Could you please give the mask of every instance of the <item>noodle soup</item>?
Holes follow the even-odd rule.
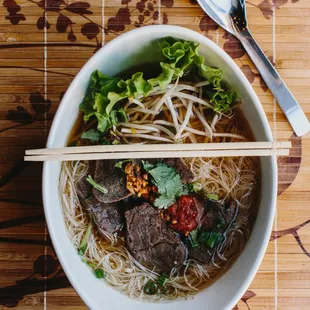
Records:
[[[158,301],[170,300],[195,294],[210,285],[226,271],[241,253],[250,235],[255,219],[259,197],[259,158],[241,157],[220,158],[197,158],[142,160],[66,162],[62,167],[59,190],[68,234],[82,259],[93,271],[95,276],[134,299]],[[80,108],[81,112],[73,128],[68,142],[69,146],[104,144],[165,143],[193,143],[253,141],[253,137],[238,107],[241,103],[233,90],[229,90],[222,80],[220,69],[207,67],[197,52],[196,43],[167,38],[160,43],[166,61],[158,65],[135,68],[116,77],[110,78],[97,71],[92,75],[89,89]]]

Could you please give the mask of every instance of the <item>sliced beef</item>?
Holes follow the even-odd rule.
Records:
[[[155,165],[158,161],[162,161],[163,162],[169,166],[175,169],[178,174],[180,175],[182,183],[191,183],[194,179],[194,175],[190,168],[184,163],[183,159],[179,158],[168,158],[160,159],[156,158],[158,159],[144,159],[144,161],[146,161],[150,163]]]
[[[209,200],[208,199],[205,209],[205,211],[201,219],[200,229],[204,231],[211,231],[214,229],[216,229],[218,224],[223,223],[224,228],[225,226],[227,227],[229,223],[230,223],[234,216],[235,210],[235,205],[231,203],[223,205],[222,203],[216,202]]]
[[[107,193],[103,193],[94,188],[93,191],[94,196],[101,202],[106,203],[110,203],[117,202],[132,195],[126,186],[126,178],[124,173],[120,169],[115,167],[115,164],[119,161],[115,160],[99,160],[96,162],[96,166],[94,179],[98,184],[107,189]]]
[[[155,265],[160,271],[165,272],[169,274],[172,268],[180,268],[186,259],[186,251],[184,245],[178,245],[174,243],[171,244],[167,242],[162,242],[154,245],[152,248],[138,251],[134,256],[140,262],[144,265],[149,266],[150,270]]]
[[[121,207],[116,203],[110,203],[106,204],[99,201],[93,196],[84,201],[84,204],[87,209],[92,215],[93,219],[101,233],[107,232],[108,233],[113,233],[119,231],[123,226],[123,221],[121,213]]]
[[[92,185],[88,182],[86,180],[87,177],[86,176],[82,178],[77,182],[77,192],[79,197],[84,200],[92,196]]]
[[[200,245],[196,247],[191,247],[189,250],[189,257],[198,261],[205,264],[205,263],[209,263],[211,259],[213,254],[211,250],[205,245]]]
[[[77,182],[77,192],[80,198],[85,199],[86,199],[92,196],[93,195],[92,192],[93,187],[92,186],[89,182],[86,181],[87,176],[86,176],[82,178]],[[89,167],[87,175],[94,175],[95,169],[95,162],[93,161],[89,161]]]
[[[194,179],[194,175],[190,168],[187,166],[181,158],[166,158],[162,160],[165,163],[169,166],[175,169],[180,176],[181,178],[182,183],[191,183]]]
[[[207,202],[208,201],[201,196],[196,194],[194,195],[193,195],[195,202],[196,205],[198,210],[198,217],[197,215],[198,226],[200,226],[201,222],[205,212],[205,209]]]
[[[86,176],[77,182],[77,192],[80,200],[83,205],[91,215],[98,228],[101,233],[107,232],[108,233],[113,233],[120,230],[123,226],[123,222],[122,209],[117,203],[103,203],[97,200],[92,193],[92,187],[86,180]]]
[[[233,219],[235,215],[236,209],[236,204],[231,202],[227,202],[225,205],[221,205],[219,209],[219,213],[220,212],[223,219],[225,220],[226,224],[229,224]]]
[[[200,231],[205,231],[209,232],[214,231],[222,234],[226,229],[230,223],[233,219],[236,211],[235,204],[231,203],[224,204],[216,202],[209,200],[205,200],[205,203],[203,205],[203,200],[200,198],[196,198],[200,203],[199,205],[203,211],[199,214],[202,214],[200,220]],[[212,257],[214,250],[208,247],[207,244],[201,244],[196,247],[191,247],[189,250],[189,257],[198,261],[202,263],[209,263]]]
[[[125,215],[127,226],[126,239],[127,247],[135,258],[144,265],[150,268],[156,266],[159,271],[170,272],[172,268],[180,268],[186,259],[187,252],[183,244],[177,236],[169,229],[161,218],[160,211],[154,208],[149,203],[145,203],[130,210],[126,211]]]

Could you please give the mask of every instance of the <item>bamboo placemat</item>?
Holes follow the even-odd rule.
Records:
[[[216,26],[202,11],[195,1],[183,0],[91,0],[87,2],[66,0],[4,0],[0,5],[0,222],[0,310],[12,307],[19,309],[87,309],[75,292],[62,271],[50,241],[43,213],[41,197],[41,164],[23,162],[24,149],[44,147],[53,116],[65,91],[74,76],[92,54],[104,44],[125,31],[150,24],[171,24],[184,26],[204,34],[221,46],[235,60],[252,84],[264,107],[276,140],[292,140],[293,148],[289,158],[279,158],[279,181],[278,206],[274,229],[265,258],[253,282],[246,293],[234,309],[310,309],[310,134],[300,139],[295,136],[281,111],[251,62],[236,39]],[[310,0],[250,0],[247,5],[250,28],[266,53],[275,64],[284,79],[310,118],[310,78]]]

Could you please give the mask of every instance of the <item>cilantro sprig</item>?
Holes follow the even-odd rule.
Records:
[[[143,161],[143,168],[151,175],[151,179],[152,183],[156,186],[160,195],[154,202],[154,206],[161,209],[163,208],[167,208],[177,201],[175,200],[182,195],[188,194],[187,187],[182,184],[180,175],[176,171],[175,169],[169,166],[162,162],[158,162],[154,165]]]

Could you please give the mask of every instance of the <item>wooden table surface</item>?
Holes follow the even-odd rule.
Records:
[[[23,162],[24,149],[44,147],[53,117],[63,95],[74,76],[97,49],[118,35],[133,28],[151,24],[173,24],[190,28],[212,39],[228,53],[240,67],[252,84],[262,103],[276,140],[291,140],[293,145],[289,158],[278,158],[279,178],[278,205],[274,228],[264,260],[252,284],[234,309],[310,309],[310,133],[301,139],[296,137],[277,104],[238,41],[213,23],[193,0],[91,0],[87,2],[67,0],[3,0],[0,5],[0,226],[0,309],[67,309],[74,310],[86,308],[63,273],[50,241],[44,217],[41,196],[41,164]],[[272,61],[310,119],[310,0],[251,0],[246,1],[250,28],[263,49]]]

